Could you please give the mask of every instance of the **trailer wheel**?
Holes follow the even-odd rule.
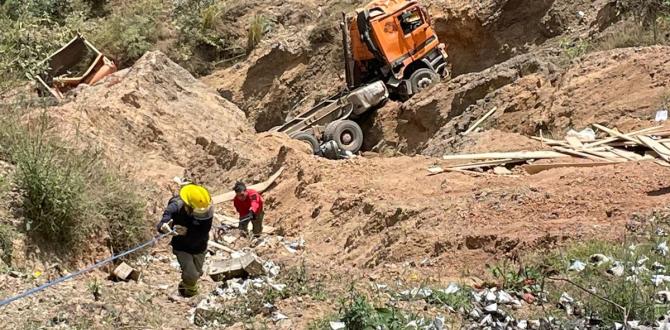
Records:
[[[431,69],[425,68],[421,68],[412,73],[409,79],[412,89],[413,94],[417,93],[439,82],[439,75]]]
[[[310,133],[306,132],[301,132],[296,134],[293,138],[297,140],[305,142],[309,144],[312,150],[313,154],[317,153],[319,149],[319,143],[315,136]]]
[[[362,146],[363,142],[363,133],[361,127],[356,122],[349,120],[342,120],[328,124],[324,133],[326,140],[332,140],[336,142],[340,148],[340,149],[354,153],[358,152]]]

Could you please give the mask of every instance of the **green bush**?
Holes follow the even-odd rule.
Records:
[[[106,54],[115,59],[121,67],[130,66],[146,52],[152,49],[160,37],[158,26],[164,8],[160,0],[144,0],[140,1],[133,1],[126,4],[120,4],[112,8],[108,16],[95,21],[88,21],[84,29],[86,31],[85,36],[98,48]]]
[[[18,116],[6,115],[0,123],[0,143],[3,147],[3,153],[8,154],[16,166],[15,183],[22,193],[21,205],[27,233],[36,239],[49,243],[58,251],[67,254],[79,252],[92,238],[110,237],[109,246],[116,251],[136,245],[148,237],[148,227],[144,222],[144,204],[127,180],[106,165],[102,154],[94,148],[83,150],[64,147],[63,142],[51,134],[49,118],[44,114],[30,120],[29,124],[22,124]]]

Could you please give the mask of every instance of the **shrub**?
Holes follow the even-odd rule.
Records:
[[[97,21],[89,21],[85,27],[86,35],[96,47],[116,60],[121,67],[129,66],[146,52],[152,49],[160,37],[158,26],[163,6],[161,0],[144,0],[119,4],[112,8],[110,15]]]
[[[106,165],[102,153],[94,148],[82,150],[64,147],[63,142],[51,134],[49,118],[44,114],[25,123],[20,122],[19,115],[4,115],[0,123],[0,144],[16,165],[15,183],[22,193],[22,209],[26,231],[34,238],[51,244],[58,252],[77,253],[93,237],[110,237],[109,244],[113,250],[125,249],[137,244],[148,237],[148,228],[143,219],[144,204],[127,180]]]

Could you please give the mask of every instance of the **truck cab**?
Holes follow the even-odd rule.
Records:
[[[402,95],[412,95],[437,82],[442,77],[448,76],[446,46],[440,42],[431,24],[430,17],[425,9],[419,5],[418,1],[396,0],[378,0],[370,3],[363,8],[357,9],[354,16],[348,18],[346,24],[349,29],[351,58],[349,62],[353,88],[377,80],[382,79],[392,91]]]

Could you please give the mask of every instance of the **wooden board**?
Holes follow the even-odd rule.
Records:
[[[281,174],[285,168],[283,166],[267,180],[263,182],[253,185],[252,185],[247,188],[255,190],[259,192],[263,192],[269,188]],[[213,204],[219,204],[224,202],[233,200],[235,196],[235,191],[231,191],[215,196],[211,199]]]
[[[586,153],[565,148],[556,146],[552,147],[558,151],[571,155],[589,159],[597,161],[609,161],[613,162],[613,161],[606,158],[604,158]]]
[[[593,126],[611,135],[611,136],[630,141],[636,143],[640,143],[640,140],[630,135],[624,134],[619,132],[615,130],[610,129],[604,126],[597,124],[593,124]]]
[[[570,156],[565,154],[553,151],[522,151],[520,152],[498,152],[490,153],[468,154],[447,155],[443,156],[443,160],[485,160],[508,159],[520,160],[539,159],[564,158]]]
[[[647,136],[642,135],[638,136],[638,137],[641,142],[656,152],[662,159],[666,161],[670,161],[670,149]]]
[[[582,162],[580,163],[564,163],[542,164],[532,164],[521,166],[525,171],[530,174],[536,174],[546,170],[558,168],[562,168],[577,167],[581,168],[588,167],[594,167],[612,165],[618,164],[613,162],[596,162],[586,163]]]
[[[566,136],[566,140],[571,147],[576,149],[580,149],[584,147],[583,143],[576,137],[574,136]]]
[[[591,143],[586,145],[586,147],[592,147],[604,144],[607,144],[621,140],[621,138],[617,136],[613,137],[612,137]],[[662,127],[663,126],[656,126],[654,127],[646,128],[644,129],[625,134],[623,135],[628,136],[632,136],[647,132],[653,131]],[[639,143],[635,142],[628,141],[629,143],[633,145],[637,145]]]
[[[462,134],[465,135],[466,135],[472,132],[473,131],[483,122],[498,109],[495,107],[488,112],[478,120],[467,130]]]

